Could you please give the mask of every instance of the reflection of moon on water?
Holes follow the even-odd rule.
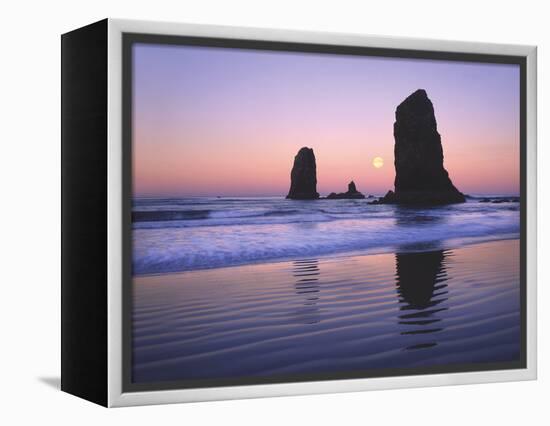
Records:
[[[380,157],[375,157],[372,162],[373,166],[376,168],[381,168],[384,164],[384,162],[382,158]]]

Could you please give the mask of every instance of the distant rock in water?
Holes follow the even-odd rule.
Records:
[[[316,188],[317,181],[316,176],[316,162],[314,153],[312,148],[302,147],[295,157],[293,167],[291,173],[291,184],[289,192],[286,198],[300,200],[311,200],[320,198]]]
[[[465,202],[465,197],[452,183],[443,165],[443,152],[440,135],[437,130],[437,126],[432,103],[424,90],[420,89],[415,92],[405,99],[396,109],[396,120],[394,124],[394,133],[395,143],[394,150],[396,175],[394,184],[396,191],[390,191],[377,203],[422,204],[445,204]]]
[[[361,192],[357,191],[355,183],[352,180],[348,185],[348,191],[344,193],[332,193],[330,194],[325,198],[330,199],[364,199],[365,197]]]

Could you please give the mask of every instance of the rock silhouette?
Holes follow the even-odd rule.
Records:
[[[395,141],[394,150],[396,175],[394,184],[396,192],[390,191],[377,202],[382,203],[415,204],[445,204],[465,202],[465,197],[452,183],[443,165],[443,152],[440,135],[437,130],[437,125],[433,105],[427,95],[425,90],[419,89],[404,100],[396,109],[396,120],[394,124],[394,137]]]
[[[330,199],[364,199],[365,197],[361,192],[357,191],[355,183],[352,180],[348,185],[348,191],[344,193],[332,193],[330,194],[325,198]]]
[[[312,148],[302,147],[295,157],[293,167],[291,173],[291,184],[289,192],[286,198],[300,200],[311,200],[320,198],[316,188],[317,181],[316,176],[316,162],[314,153]]]

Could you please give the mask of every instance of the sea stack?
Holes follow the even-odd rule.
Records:
[[[330,194],[325,198],[330,199],[364,199],[365,197],[361,192],[357,191],[355,183],[352,180],[348,185],[348,191],[344,193],[332,193]]]
[[[291,173],[291,184],[289,192],[286,198],[298,200],[312,200],[320,198],[316,188],[317,181],[316,176],[316,162],[314,153],[312,148],[302,147],[295,157],[293,167]]]
[[[395,162],[395,191],[390,191],[378,202],[383,203],[414,204],[448,204],[465,202],[465,197],[452,183],[447,172],[443,166],[443,152],[440,135],[437,130],[437,125],[432,104],[425,90],[419,89],[404,100],[396,109],[396,120],[394,124],[394,135],[395,143],[394,150]]]

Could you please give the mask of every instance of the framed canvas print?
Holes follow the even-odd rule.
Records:
[[[62,390],[103,405],[114,406],[535,379],[536,368],[536,47],[131,21],[107,19],[62,35]]]

